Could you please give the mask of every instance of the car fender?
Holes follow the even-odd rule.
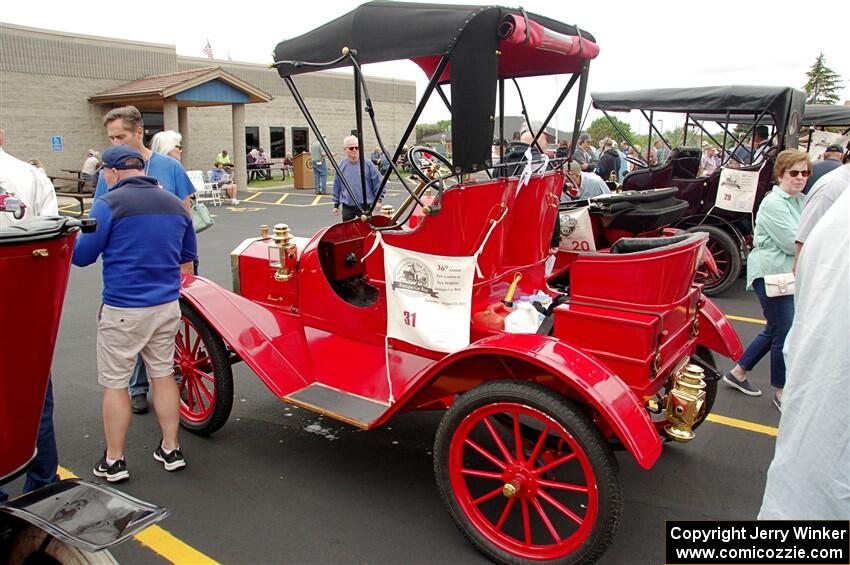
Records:
[[[703,297],[703,302],[700,308],[698,321],[699,331],[697,338],[697,343],[736,362],[743,354],[743,347],[739,337],[733,325],[709,298]]]
[[[662,445],[661,438],[640,401],[623,381],[601,364],[582,352],[552,337],[534,334],[500,334],[479,341],[442,359],[427,369],[427,375],[420,380],[419,391],[438,379],[455,365],[480,357],[516,358],[538,367],[546,376],[540,383],[555,390],[567,388],[586,402],[601,417],[643,468],[650,469],[661,453]],[[561,382],[552,383],[549,374]],[[418,391],[411,389],[408,399]],[[398,403],[403,404],[406,399],[401,397]]]
[[[110,487],[73,478],[55,482],[11,500],[6,504],[0,504],[0,526],[4,525],[3,513],[36,526],[50,535],[84,551],[92,552],[102,550],[122,542],[149,526],[159,522],[170,514],[169,510],[137,499]]]
[[[308,379],[275,344],[285,338],[286,328],[281,314],[223,288],[215,283],[204,278],[185,274],[182,279],[181,298],[191,304],[229,346],[279,398],[310,383]],[[289,343],[294,361],[299,344]],[[298,335],[293,335],[291,339],[297,339]],[[300,344],[304,349],[306,344]]]

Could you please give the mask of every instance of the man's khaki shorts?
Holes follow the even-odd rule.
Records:
[[[181,316],[178,300],[164,304],[150,307],[125,308],[102,305],[98,320],[97,349],[98,381],[103,387],[115,389],[127,388],[138,356],[140,354],[146,366],[148,377],[152,379],[173,375],[175,340]]]

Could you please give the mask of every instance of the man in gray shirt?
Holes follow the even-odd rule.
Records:
[[[596,163],[595,153],[592,144],[592,136],[587,133],[582,133],[579,137],[576,149],[573,156],[574,160],[579,163],[582,171],[589,172],[594,170]]]
[[[316,140],[310,145],[311,160],[314,176],[314,186],[316,194],[327,194],[326,186],[327,182],[328,174],[326,159],[327,156],[320,141]],[[322,136],[325,141],[327,136]]]
[[[823,154],[822,159],[814,162],[812,166],[812,173],[807,182],[803,192],[808,194],[820,178],[826,174],[840,167],[844,151],[840,145],[833,144],[827,147]]]

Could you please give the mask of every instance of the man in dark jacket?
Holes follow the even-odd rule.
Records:
[[[603,152],[600,158],[595,173],[606,181],[611,180],[611,174],[614,173],[613,179],[616,180],[620,165],[620,159],[617,151],[613,146],[613,142],[609,137],[603,141]]]
[[[186,466],[178,442],[179,412],[179,390],[174,377],[173,365],[175,342],[181,315],[178,301],[181,282],[181,265],[190,264],[196,256],[196,240],[190,216],[178,197],[162,189],[156,178],[145,176],[145,161],[141,153],[127,145],[113,145],[103,153],[103,174],[109,190],[107,194],[95,200],[89,215],[97,220],[96,232],[81,235],[74,251],[72,262],[77,266],[88,266],[102,255],[103,269],[103,300],[98,319],[97,348],[98,382],[104,387],[103,418],[107,449],[93,470],[94,475],[113,483],[130,478],[124,458],[124,444],[131,417],[130,400],[127,389],[137,356],[142,355],[153,389],[154,403],[162,434],[161,441],[152,456],[170,472]]]

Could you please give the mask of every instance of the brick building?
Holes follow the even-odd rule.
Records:
[[[274,158],[306,149],[315,137],[277,72],[263,65],[178,56],[174,46],[81,35],[0,23],[0,126],[6,130],[6,151],[24,160],[39,158],[48,172],[58,173],[60,169],[79,169],[89,148],[101,150],[108,144],[101,118],[111,107],[136,102],[144,113],[146,139],[162,129],[178,129],[184,136],[184,163],[188,169],[207,169],[221,149],[244,155],[246,144],[262,147]],[[321,72],[295,77],[295,81],[332,149],[341,149],[341,140],[355,128],[353,101],[354,90],[351,72]],[[416,86],[414,81],[373,78],[366,80],[385,143],[397,142],[414,108]],[[172,85],[153,94],[143,89],[160,80]],[[377,143],[370,127],[363,128],[367,147]],[[173,86],[174,78],[191,78]],[[134,89],[136,98],[121,96]]]

